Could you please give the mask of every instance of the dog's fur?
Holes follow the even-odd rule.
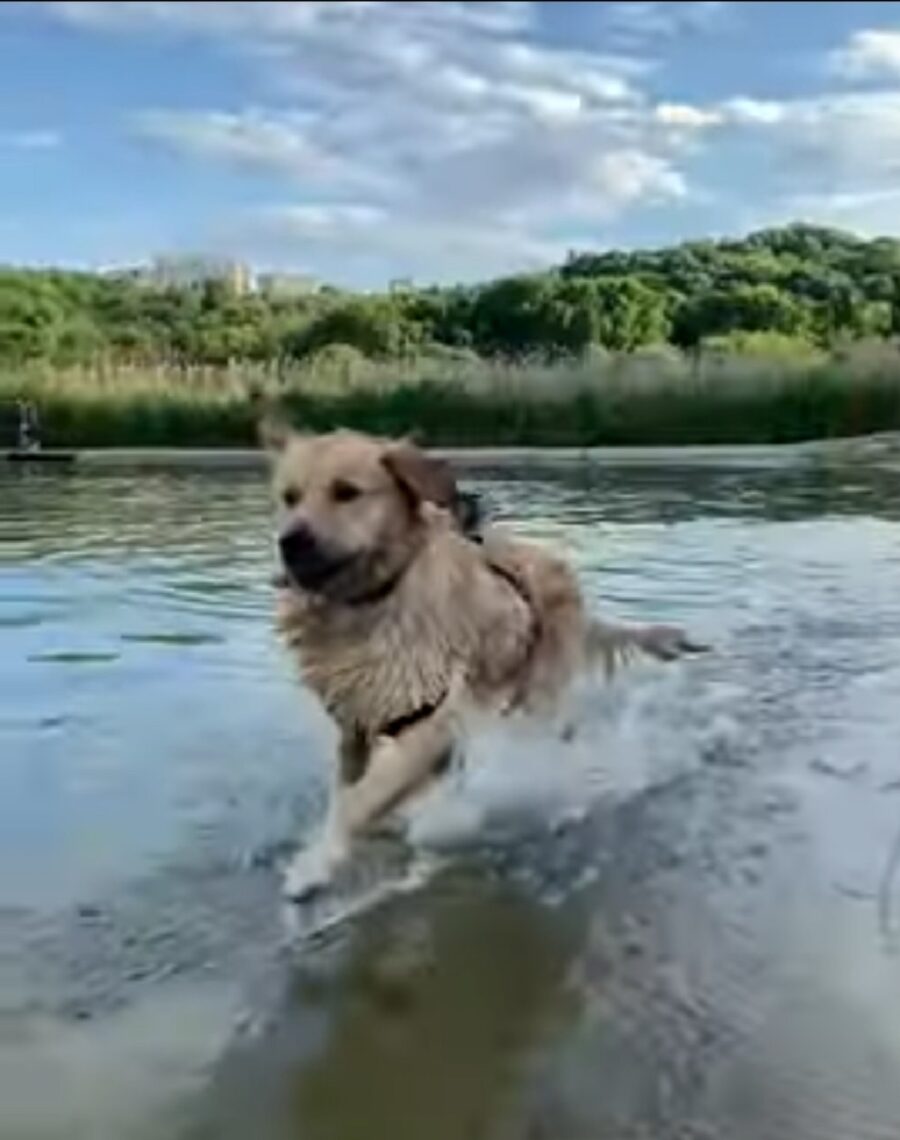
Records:
[[[279,505],[279,543],[283,566],[278,585],[278,624],[287,645],[298,654],[302,676],[337,724],[340,736],[336,784],[324,842],[311,855],[294,863],[285,886],[294,897],[319,884],[347,852],[350,842],[439,771],[458,740],[467,708],[551,713],[578,672],[599,660],[608,668],[637,650],[666,660],[694,647],[675,627],[604,624],[587,616],[577,581],[567,564],[536,546],[506,537],[494,528],[479,529],[475,502],[459,492],[449,467],[405,441],[382,440],[346,431],[311,438],[271,424],[263,428],[263,439],[273,456],[273,485]]]

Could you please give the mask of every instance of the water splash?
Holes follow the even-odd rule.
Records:
[[[408,842],[425,850],[451,851],[537,831],[553,830],[587,814],[595,805],[633,796],[695,768],[700,759],[705,712],[696,695],[689,668],[639,668],[604,687],[587,681],[571,694],[566,722],[574,727],[572,738],[562,739],[557,725],[526,717],[481,721],[469,735],[462,764],[405,811]]]

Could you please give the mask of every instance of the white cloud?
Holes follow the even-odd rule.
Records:
[[[887,189],[832,192],[816,194],[798,194],[789,199],[789,206],[804,216],[835,219],[842,217],[857,217],[873,209],[888,206],[895,211],[900,201],[900,188],[885,188]],[[900,225],[899,216],[893,227]]]
[[[900,89],[846,93],[840,92],[782,101],[736,97],[709,108],[695,108],[699,122],[707,113],[719,121],[708,127],[715,145],[727,147],[726,173],[737,169],[753,181],[755,200],[741,193],[741,185],[729,185],[726,191],[734,207],[734,221],[745,225],[774,224],[801,219],[872,233],[900,233]]]
[[[370,279],[382,276],[384,264],[402,267],[402,275],[409,275],[421,281],[450,280],[478,280],[495,274],[533,270],[562,259],[568,248],[564,242],[534,235],[530,230],[511,223],[474,223],[467,219],[403,217],[384,214],[365,204],[337,205],[327,203],[273,206],[245,217],[237,229],[228,228],[227,241],[243,243],[251,250],[260,250],[270,259],[304,260],[315,263],[322,258],[335,259],[341,265],[343,274]]]
[[[826,95],[816,98],[766,104],[766,115],[744,117],[743,122],[763,127],[768,146],[813,190],[821,183],[834,191],[840,190],[842,181],[851,180],[855,186],[867,181],[874,189],[879,180],[893,180],[900,171],[900,91],[882,91],[853,94]]]
[[[892,79],[900,78],[900,30],[861,29],[853,33],[846,46],[832,53],[829,62],[833,72],[847,80]]]
[[[133,129],[142,138],[155,141],[180,154],[197,158],[220,160],[237,166],[272,171],[311,183],[338,186],[344,189],[361,186],[378,187],[382,184],[374,173],[361,168],[335,150],[330,150],[317,138],[321,132],[316,116],[302,113],[274,114],[255,109],[249,109],[240,113],[223,112],[214,110],[185,112],[149,111],[137,116]]]
[[[58,20],[71,26],[113,30],[168,29],[227,36],[246,33],[256,36],[300,36],[316,28],[346,24],[363,18],[402,19],[404,23],[426,27],[454,26],[487,34],[512,34],[527,28],[534,4],[512,0],[441,0],[440,4],[425,0],[404,0],[402,5],[391,0],[114,0],[37,0],[30,6],[43,9]]]
[[[765,100],[743,97],[735,97],[725,101],[721,108],[721,114],[724,120],[740,125],[757,126],[769,126],[774,125],[782,121],[786,112],[784,104],[771,100]]]
[[[632,44],[670,39],[688,33],[697,33],[713,29],[733,6],[720,0],[623,0],[604,5],[603,23],[616,40]]]
[[[574,120],[578,118],[584,109],[584,100],[578,93],[557,88],[548,85],[505,83],[493,89],[495,96],[515,106],[519,106],[539,120],[547,122]]]
[[[427,278],[485,275],[553,261],[571,241],[600,243],[633,213],[680,203],[698,219],[711,201],[709,224],[725,228],[750,210],[784,219],[798,216],[892,229],[900,182],[900,29],[858,29],[825,61],[832,78],[883,83],[885,88],[836,89],[787,99],[766,97],[764,70],[754,74],[754,95],[727,92],[704,105],[665,89],[665,54],[677,41],[725,27],[752,9],[718,2],[618,2],[588,5],[578,49],[548,37],[547,17],[534,3],[491,0],[53,0],[29,5],[48,19],[87,33],[203,43],[248,72],[230,105],[193,108],[158,106],[132,119],[129,127],[144,142],[192,160],[251,170],[268,178],[273,206],[241,217],[238,239],[304,260],[382,267],[382,276],[412,274]],[[59,144],[54,131],[0,135],[0,147],[41,148]],[[230,219],[222,219],[222,242],[230,240]]]
[[[593,167],[593,181],[597,189],[601,191],[608,202],[614,207],[647,197],[658,200],[683,198],[687,193],[687,184],[683,175],[666,159],[635,149],[609,153],[598,158]]]
[[[782,177],[802,182],[810,193],[817,193],[821,185],[833,192],[841,192],[845,183],[877,190],[879,181],[890,183],[900,172],[900,89],[846,93],[842,92],[788,100],[771,100],[738,96],[705,107],[686,104],[659,104],[653,114],[659,125],[708,136],[720,141],[754,144],[760,160],[770,170],[777,169]]]
[[[58,148],[62,143],[62,136],[58,131],[46,129],[30,129],[0,133],[0,147],[22,150],[46,150]]]
[[[281,168],[301,174],[317,173],[320,166],[327,163],[327,158],[306,139],[304,132],[305,123],[302,116],[275,118],[250,110],[240,113],[213,111],[184,112],[150,111],[138,116],[135,123],[136,130],[145,137],[166,143],[174,149],[199,156],[224,159],[240,164]]]
[[[465,216],[488,223],[491,218],[531,226],[537,234],[545,227],[608,221],[635,204],[649,204],[685,196],[685,179],[669,159],[618,139],[617,121],[599,117],[549,131],[534,127],[520,131],[503,142],[468,149],[448,156],[422,171],[417,211],[426,216]],[[630,136],[634,129],[629,127],[623,133]]]
[[[575,92],[600,103],[626,101],[635,96],[629,81],[647,72],[648,64],[630,56],[618,56],[559,48],[549,48],[518,40],[508,40],[491,46],[490,57],[483,63],[499,76],[507,77],[514,82],[550,85]]]
[[[883,189],[874,191],[867,190],[792,194],[767,202],[741,219],[749,230],[801,221],[841,229],[869,237],[900,236],[900,190]]]
[[[636,58],[548,45],[534,37],[534,6],[526,3],[464,2],[344,3],[71,3],[45,5],[56,19],[118,34],[136,31],[218,38],[240,48],[278,90],[280,107],[147,111],[132,124],[139,137],[186,156],[250,168],[282,178],[301,203],[278,216],[288,231],[340,243],[342,233],[357,233],[404,261],[434,259],[432,274],[445,274],[448,261],[458,265],[463,249],[489,272],[485,259],[501,264],[559,253],[559,231],[608,222],[629,209],[684,197],[688,187],[676,161],[701,112],[652,111],[637,87],[646,67]],[[348,201],[363,202],[371,214],[351,222],[345,208]],[[303,203],[313,194],[321,204],[313,214]],[[327,227],[319,210],[330,207]]]
[[[720,110],[703,108],[685,104],[667,103],[661,103],[654,109],[654,116],[658,122],[666,126],[691,130],[699,130],[720,124],[723,120],[723,116]]]
[[[630,211],[683,200],[690,191],[681,163],[723,118],[722,110],[669,102],[653,105],[641,88],[651,65],[633,55],[556,46],[540,36],[536,5],[495,0],[346,0],[262,2],[97,2],[59,0],[39,6],[52,19],[100,34],[200,37],[238,53],[263,83],[258,105],[191,110],[156,107],[131,122],[139,138],[186,157],[255,170],[283,183],[285,206],[275,218],[286,234],[343,249],[347,233],[382,253],[392,272],[409,273],[414,263],[434,278],[475,263],[485,273],[560,255],[560,233],[596,233]],[[712,3],[602,5],[612,23],[657,39],[704,26],[726,6]],[[368,214],[347,214],[348,203]],[[263,229],[277,224],[267,212]]]

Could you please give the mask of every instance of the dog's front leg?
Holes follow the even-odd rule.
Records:
[[[288,868],[284,885],[285,895],[297,901],[310,896],[326,886],[340,865],[348,858],[354,841],[368,832],[378,820],[432,779],[458,741],[465,707],[465,687],[463,676],[455,676],[443,701],[432,714],[394,736],[380,735],[368,751],[361,742],[342,739],[338,780],[334,787],[325,825],[318,839],[310,846],[301,851]]]
[[[375,822],[434,778],[459,742],[464,706],[464,683],[461,675],[452,682],[448,693],[440,705],[433,713],[394,736],[381,736],[377,738],[368,759],[366,771],[359,781],[343,789],[340,800],[340,810],[343,833],[350,841],[370,829]]]
[[[338,753],[334,767],[326,818],[322,827],[315,839],[300,850],[286,869],[283,887],[286,896],[296,901],[302,900],[320,890],[328,884],[337,870],[348,858],[350,851],[350,837],[345,821],[344,798],[347,789],[362,778],[368,765],[368,746],[359,733],[344,731],[341,736]]]

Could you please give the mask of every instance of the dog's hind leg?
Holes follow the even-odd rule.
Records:
[[[708,647],[690,639],[681,628],[668,625],[615,623],[592,618],[586,630],[584,642],[585,652],[588,664],[602,664],[607,674],[611,675],[619,666],[626,664],[639,655],[646,655],[662,661],[672,661],[686,654],[705,652]]]

